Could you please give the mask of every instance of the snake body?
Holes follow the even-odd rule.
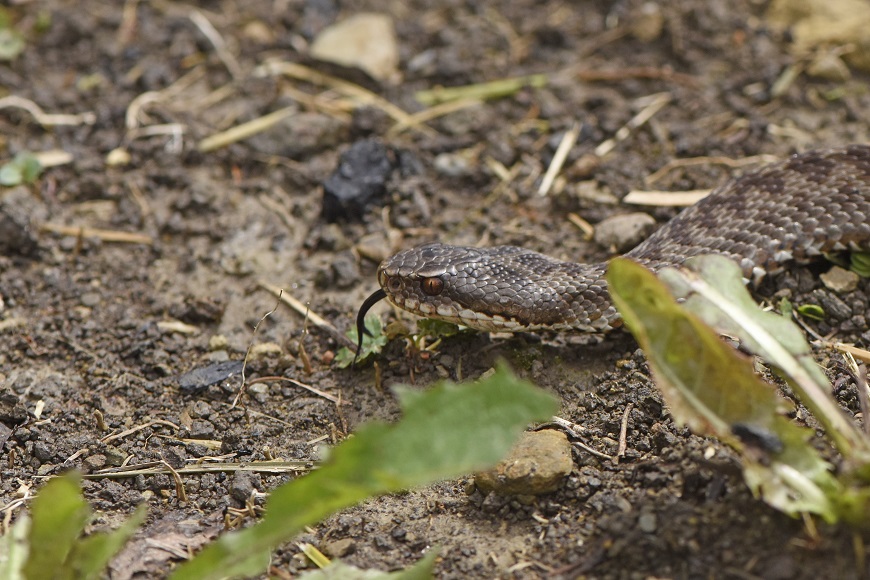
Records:
[[[810,151],[732,179],[664,225],[626,256],[654,270],[681,263],[691,256],[719,253],[740,264],[746,279],[756,282],[783,269],[788,262],[806,263],[823,254],[849,250],[870,250],[870,144]],[[385,260],[377,270],[380,287],[362,306],[357,322],[360,330],[365,312],[381,298],[417,315],[444,320],[487,331],[566,330],[605,332],[622,325],[620,318],[609,298],[605,277],[606,263],[588,264],[562,261],[515,246],[476,248],[431,243],[402,251]]]

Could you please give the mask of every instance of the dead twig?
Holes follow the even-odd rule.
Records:
[[[273,381],[281,381],[288,382],[330,401],[336,404],[349,404],[345,401],[342,401],[337,397],[306,384],[291,378],[276,376],[268,376],[264,377],[260,377],[249,382],[248,385]]]
[[[280,288],[272,285],[263,281],[258,281],[258,286],[263,289],[273,294],[303,317],[307,317],[315,326],[326,332],[336,340],[345,346],[352,349],[356,349],[356,344],[336,328],[330,323],[315,313],[311,311],[309,307],[286,293]]]
[[[239,80],[243,75],[243,71],[238,62],[229,50],[226,43],[221,35],[208,19],[199,10],[192,10],[188,17],[213,46],[218,57],[230,73],[234,80]]]
[[[623,198],[622,202],[627,204],[642,205],[660,207],[688,207],[710,194],[711,190],[707,189],[705,190],[671,191],[645,191],[633,190]]]
[[[18,108],[27,111],[34,119],[38,123],[44,127],[57,126],[66,126],[93,125],[96,121],[96,115],[92,112],[88,112],[77,114],[55,114],[45,113],[42,108],[33,101],[25,98],[13,95],[0,98],[0,109],[9,108]]]
[[[564,135],[557,148],[550,164],[541,182],[538,192],[538,196],[546,196],[550,190],[555,179],[561,170],[569,152],[576,142],[580,133],[580,124],[575,122],[571,128]]]
[[[618,462],[618,459],[624,456],[627,448],[627,430],[629,417],[633,407],[633,403],[628,403],[625,409],[622,419],[620,429],[618,445],[617,451],[614,457],[614,462]]]
[[[312,461],[259,461],[255,462],[233,463],[228,462],[200,463],[172,470],[179,475],[199,475],[209,473],[225,473],[248,472],[277,474],[292,473],[312,470]],[[118,479],[142,476],[165,475],[170,473],[162,460],[118,468],[105,469],[81,476],[85,479]]]
[[[246,377],[246,373],[247,365],[251,351],[254,345],[254,341],[259,328],[263,321],[273,314],[278,308],[281,297],[283,294],[283,290],[280,290],[278,296],[278,300],[272,309],[263,315],[257,323],[254,328],[244,357],[241,375],[241,385],[231,405],[231,409],[236,407],[239,401],[246,391],[247,386]]]
[[[661,179],[664,175],[677,168],[699,165],[723,165],[732,168],[738,168],[750,165],[770,163],[779,159],[775,156],[769,155],[758,155],[737,159],[719,156],[705,156],[690,158],[675,159],[668,162],[655,172],[647,176],[644,181],[647,185],[651,185]]]
[[[621,142],[628,138],[634,131],[642,126],[660,110],[671,101],[672,97],[670,93],[662,92],[646,97],[650,102],[615,133],[614,137],[606,140],[597,146],[593,153],[599,157],[603,157],[609,153]]]
[[[317,85],[329,87],[347,96],[352,97],[362,104],[370,105],[380,109],[395,121],[414,127],[421,132],[430,136],[434,136],[438,133],[425,125],[416,125],[411,115],[392,103],[370,91],[354,83],[316,71],[300,64],[283,61],[271,61],[259,66],[253,74],[260,76],[273,76],[282,75]]]
[[[138,244],[153,245],[153,239],[151,236],[126,232],[74,226],[65,226],[57,224],[45,223],[40,226],[40,230],[59,234],[81,238],[92,237],[98,238],[105,242],[133,243]]]
[[[198,150],[202,152],[209,152],[255,135],[270,128],[298,111],[294,104],[260,117],[233,127],[227,130],[202,139],[197,146]]]
[[[180,428],[175,424],[169,421],[157,419],[135,427],[125,430],[114,435],[108,436],[101,439],[100,442],[105,444],[128,436],[144,429],[157,425],[167,426],[177,430]]]

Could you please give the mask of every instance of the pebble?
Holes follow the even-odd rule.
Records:
[[[84,459],[83,464],[83,468],[85,472],[90,472],[101,469],[106,466],[106,457],[101,454],[95,454],[88,457]]]
[[[234,475],[230,491],[230,495],[235,499],[243,503],[249,500],[255,488],[254,481],[254,475],[247,472],[238,472]]]
[[[657,529],[657,518],[655,513],[649,512],[644,512],[639,516],[638,521],[638,526],[640,530],[646,533],[654,533]]]
[[[0,254],[11,255],[33,255],[38,248],[39,227],[47,218],[47,210],[45,206],[36,196],[32,195],[27,186],[19,186],[0,194]]]
[[[396,76],[399,62],[399,50],[392,19],[389,15],[373,13],[358,13],[342,21],[323,29],[313,41],[310,50],[311,56],[317,59],[363,70],[373,78],[384,82]]]
[[[341,219],[350,220],[360,220],[366,208],[382,199],[386,190],[386,183],[396,166],[396,157],[393,151],[376,140],[362,140],[355,143],[341,155],[338,166],[323,184],[324,192],[323,196],[322,215],[330,223]]]
[[[648,214],[640,212],[623,214],[610,217],[603,220],[596,225],[594,235],[595,242],[602,246],[621,253],[629,250],[648,237],[655,227],[655,219]]]
[[[506,458],[491,470],[475,475],[475,483],[482,492],[496,492],[503,495],[539,495],[557,490],[571,471],[573,466],[570,443],[563,432],[548,429],[540,431],[524,433]]]
[[[86,292],[81,295],[80,300],[81,304],[87,307],[91,308],[99,305],[102,300],[101,294],[94,292]]]
[[[847,293],[856,290],[859,282],[859,276],[854,272],[845,269],[839,266],[834,266],[829,270],[819,276],[825,287],[839,294]]]
[[[356,543],[354,539],[350,538],[341,539],[325,543],[322,547],[323,552],[328,556],[332,558],[340,558],[348,555],[354,552],[356,548]]]

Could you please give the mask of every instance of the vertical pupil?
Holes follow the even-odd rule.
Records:
[[[433,277],[423,279],[421,284],[423,292],[428,295],[433,296],[440,294],[443,288],[443,281],[439,278]]]

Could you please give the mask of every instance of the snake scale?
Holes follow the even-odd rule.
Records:
[[[745,278],[756,283],[766,276],[780,272],[788,262],[806,263],[823,254],[849,250],[870,250],[870,144],[813,150],[732,179],[670,221],[625,255],[654,271],[702,254],[719,254],[731,258],[742,267]],[[562,261],[515,246],[476,248],[430,243],[397,253],[380,264],[377,275],[381,288],[363,303],[356,324],[362,338],[364,316],[374,303],[385,298],[394,305],[418,315],[443,320],[486,331],[567,330],[606,332],[622,325],[621,320],[610,300],[605,279],[606,263],[587,264]]]

